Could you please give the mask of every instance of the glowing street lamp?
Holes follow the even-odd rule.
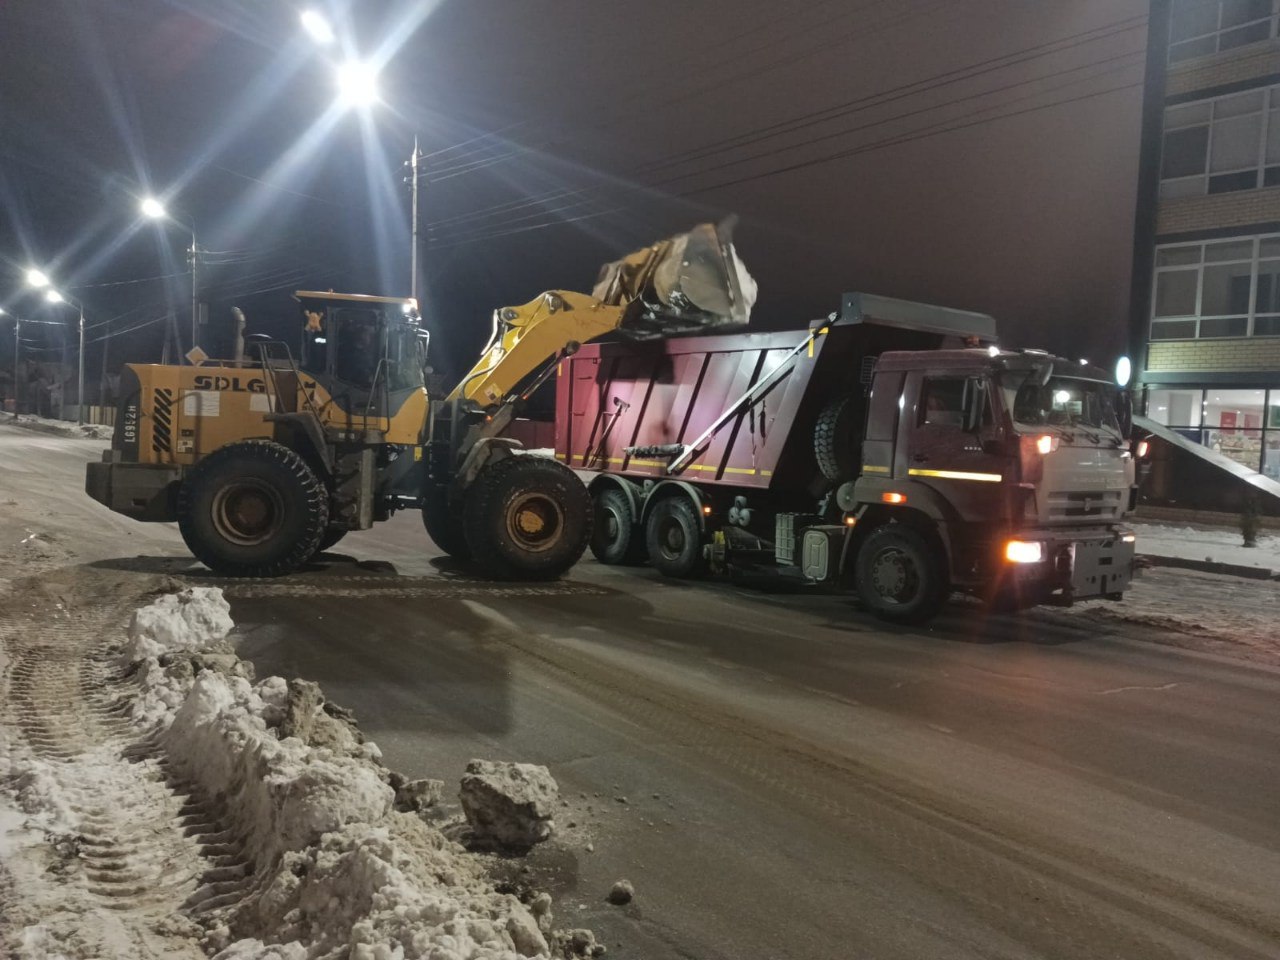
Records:
[[[348,61],[339,67],[337,73],[337,83],[339,100],[342,105],[349,107],[369,107],[379,102],[378,73],[376,68],[368,63],[360,61]]]
[[[191,236],[190,261],[192,282],[191,289],[191,302],[192,306],[191,325],[192,348],[197,347],[199,310],[198,293],[198,249],[194,219],[189,216],[176,216],[170,213],[163,202],[153,196],[145,196],[140,203],[140,212],[147,218],[157,222],[185,225],[189,229]]]
[[[38,289],[45,289],[44,299],[51,304],[68,304],[78,311],[79,316],[78,323],[78,372],[77,415],[78,423],[84,424],[84,345],[85,323],[83,304],[76,300],[65,296],[53,286],[47,274],[32,267],[26,274],[27,284]]]
[[[308,34],[318,45],[327,46],[335,41],[335,34],[331,25],[323,15],[314,9],[308,9],[301,14],[301,23]]]

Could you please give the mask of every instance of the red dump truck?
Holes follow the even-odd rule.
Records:
[[[557,381],[555,457],[586,476],[596,509],[592,551],[605,564],[647,561],[668,577],[691,578],[729,567],[771,566],[807,580],[854,589],[865,606],[884,619],[914,623],[933,616],[952,591],[965,591],[1006,608],[1122,596],[1132,577],[1135,538],[1123,523],[1136,501],[1127,398],[1101,369],[1034,351],[1007,352],[995,347],[995,322],[988,316],[862,294],[845,294],[840,311],[804,330],[587,345],[561,362]]]

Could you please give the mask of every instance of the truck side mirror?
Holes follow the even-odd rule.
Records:
[[[963,403],[963,431],[970,433],[977,433],[981,426],[986,400],[986,382],[977,378],[968,378],[965,383]]]
[[[1117,397],[1117,415],[1123,436],[1127,438],[1132,435],[1133,427],[1133,394],[1128,390],[1121,390]]]

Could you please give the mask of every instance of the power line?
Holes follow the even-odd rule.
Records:
[[[775,50],[781,42],[814,33],[820,28],[854,14],[864,14],[874,6],[883,6],[889,0],[870,0],[859,8],[842,10],[835,15],[811,24],[800,24],[793,30],[775,34],[763,45],[735,52],[732,56],[680,77],[681,86],[688,88],[684,93],[650,104],[645,110],[629,112],[624,120],[620,119],[599,125],[596,130],[605,130],[675,103],[706,95],[736,80],[747,78],[753,79],[796,60],[852,39],[865,39],[899,22],[904,22],[927,12],[948,6],[947,0],[928,3],[913,12],[902,13],[870,26],[864,23],[855,29],[793,54],[754,65],[748,74],[736,74],[711,83],[690,83],[698,78],[712,73],[721,67],[741,62],[743,58],[757,52]],[[553,141],[548,137],[535,147],[519,147],[500,158],[490,161],[477,161],[477,170],[517,155],[545,148]],[[708,49],[730,43],[763,29],[769,24],[783,20],[794,20],[792,16],[784,14],[732,37],[723,39]],[[637,99],[643,99],[658,89],[656,84],[641,88],[632,95]],[[826,0],[807,9],[844,3],[844,0]],[[449,174],[455,168],[448,168],[441,173]],[[468,159],[466,155],[454,161]]]
[[[689,189],[673,195],[679,197],[721,189],[822,164],[836,160],[929,138],[983,124],[1011,118],[1140,87],[1144,82],[1138,81],[1109,88],[964,123],[944,122],[918,131],[778,168],[722,182]],[[624,211],[627,207],[619,206],[610,209],[545,223],[531,225],[481,236],[470,237],[439,244],[438,250],[592,219]],[[986,107],[972,113],[983,113],[1000,107]]]
[[[694,177],[715,173],[730,167],[803,148],[821,142],[850,135],[972,100],[979,99],[1041,83],[1045,80],[1141,55],[1144,51],[1131,51],[1086,64],[942,102],[860,125],[721,163],[712,167],[674,175],[641,185],[640,189],[651,189]],[[1122,64],[1117,67],[1017,98],[982,108],[979,112],[996,109],[1077,83],[1086,82],[1135,64]],[[529,214],[506,222],[507,227],[519,222],[570,210],[595,201],[593,196],[558,207]]]
[[[937,89],[947,84],[970,79],[1102,40],[1130,31],[1145,22],[1145,17],[1135,16],[948,71],[872,94],[859,97],[806,114],[642,163],[624,172],[622,176],[632,176],[711,156],[846,115],[859,112]],[[451,226],[511,213],[575,196],[598,192],[602,188],[579,188],[556,191],[533,198],[520,198],[477,211],[437,221],[432,227]]]

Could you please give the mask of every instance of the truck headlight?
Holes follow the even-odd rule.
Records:
[[[1042,543],[1033,541],[1009,540],[1005,546],[1005,557],[1008,562],[1023,564],[1042,562],[1044,553]]]

